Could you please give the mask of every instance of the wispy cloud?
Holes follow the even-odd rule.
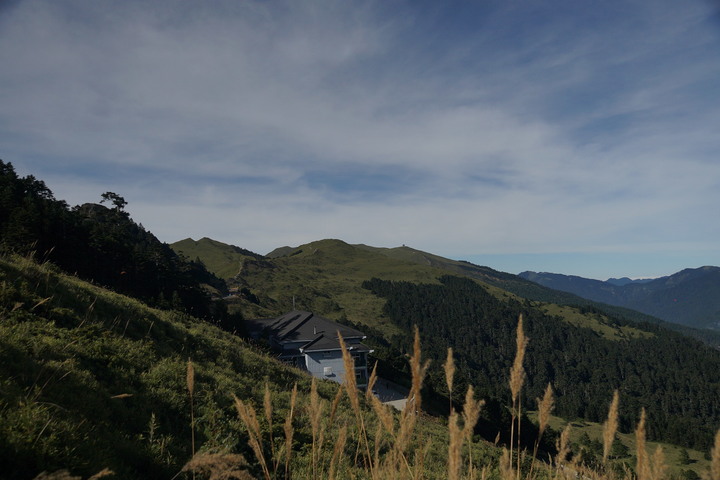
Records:
[[[111,5],[79,0],[22,0],[0,10],[0,155],[23,171],[46,179],[57,195],[74,203],[97,200],[102,191],[114,190],[128,198],[133,215],[167,242],[187,236],[208,236],[260,251],[330,236],[376,245],[410,244],[449,256],[491,253],[642,251],[652,244],[667,252],[708,245],[720,232],[710,219],[720,198],[717,125],[720,121],[719,32],[711,5],[700,0],[687,2],[613,1],[593,10],[575,2],[419,4],[412,2],[182,2],[122,2]],[[708,264],[720,252],[708,247]]]

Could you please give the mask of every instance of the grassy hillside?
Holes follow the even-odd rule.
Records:
[[[235,246],[229,245],[207,238],[203,238],[197,241],[188,238],[169,245],[173,250],[191,260],[200,259],[208,270],[212,272],[219,277],[225,279],[230,279],[234,277],[242,270],[244,262],[251,261],[262,260],[263,257],[250,251]]]
[[[4,465],[3,478],[29,478],[43,470],[69,469],[86,477],[108,466],[122,478],[171,478],[191,456],[190,404],[186,383],[186,363],[191,358],[196,370],[197,445],[212,451],[247,451],[232,412],[231,394],[258,401],[261,397],[257,387],[264,377],[285,404],[293,382],[299,382],[307,390],[307,378],[256,353],[246,343],[206,323],[180,313],[152,309],[135,300],[96,287],[64,275],[50,265],[38,266],[23,259],[0,259],[1,320],[0,325],[0,464]]]
[[[199,458],[198,469],[212,460],[218,469],[227,461],[256,478],[264,476],[260,456],[267,457],[272,478],[282,478],[286,456],[284,438],[289,425],[293,434],[288,466],[295,479],[311,477],[314,412],[318,412],[318,427],[323,430],[324,446],[317,445],[317,470],[325,478],[331,465],[339,478],[368,478],[367,466],[352,460],[361,436],[358,417],[368,429],[369,448],[379,447],[382,463],[397,431],[376,433],[380,412],[396,424],[403,419],[387,410],[371,410],[364,397],[359,398],[358,412],[336,383],[319,381],[317,397],[312,400],[310,376],[276,361],[232,334],[181,313],[152,309],[136,300],[104,290],[64,274],[50,264],[39,265],[20,257],[0,257],[0,477],[7,479],[29,479],[43,471],[65,470],[85,478],[108,467],[119,478],[193,478],[189,472],[179,473],[192,456],[193,433],[197,452],[216,456]],[[439,420],[419,416],[410,437],[404,440],[408,462],[431,478],[442,478],[447,468],[447,430]],[[259,422],[260,457],[253,447],[252,435],[238,416],[232,395],[253,408]],[[472,442],[474,460],[495,468],[499,450],[484,442]],[[189,392],[188,360],[194,366],[192,404]],[[295,383],[299,393],[294,404],[292,422],[287,423]],[[345,435],[345,447],[338,446],[341,436]],[[263,382],[268,385],[269,396],[264,395]],[[334,451],[346,452],[333,460]]]
[[[620,306],[615,302],[603,303],[601,299],[584,298],[568,290],[551,288],[547,285],[524,278],[520,276],[498,271],[485,266],[479,266],[468,262],[449,259],[403,246],[394,248],[380,248],[363,245],[357,245],[362,248],[380,253],[394,259],[400,259],[423,265],[435,266],[449,272],[473,278],[529,300],[553,304],[595,308],[614,316],[638,322],[657,323],[666,328],[700,340],[714,347],[720,347],[720,332],[703,328],[698,328],[659,319],[664,315],[653,316],[647,313],[657,314],[658,310],[634,309]],[[677,303],[673,303],[672,308],[678,309]],[[712,296],[713,302],[718,296]],[[642,286],[632,286],[638,289]]]
[[[48,264],[38,265],[21,257],[0,257],[0,463],[3,479],[28,479],[44,471],[68,470],[70,474],[86,478],[109,467],[117,478],[193,478],[188,467],[195,468],[199,478],[284,478],[286,458],[292,478],[310,478],[314,468],[321,478],[370,478],[378,474],[386,478],[445,478],[457,467],[464,478],[473,478],[485,467],[488,479],[516,478],[510,467],[500,461],[502,450],[460,429],[450,434],[445,421],[425,416],[395,414],[359,396],[356,410],[345,391],[332,383],[320,381],[314,397],[309,376],[273,360],[242,340],[183,313],[152,309],[136,300],[104,290],[67,275]],[[552,474],[544,464],[534,466],[528,457],[521,465],[523,479],[532,470],[543,478]],[[239,399],[252,429],[237,415],[233,394]],[[580,455],[570,453],[569,465],[581,472]],[[284,442],[289,431],[292,436],[289,460]],[[698,461],[689,467],[703,473],[706,464]],[[291,390],[296,383],[299,394],[293,403]],[[197,455],[191,464],[193,438]],[[698,460],[700,453],[690,451],[690,458]],[[622,460],[634,465],[632,454]],[[260,458],[266,459],[267,477]]]
[[[375,276],[392,279],[420,282],[436,282],[442,271],[432,267],[419,266],[405,261],[390,259],[380,254],[363,250],[338,240],[322,240],[292,249],[284,256],[274,258],[265,263],[246,263],[236,279],[240,286],[248,288],[258,299],[257,304],[241,299],[241,306],[246,317],[278,315],[295,307],[317,312],[333,319],[345,318],[351,321],[379,328],[388,336],[399,332],[387,321],[382,312],[383,302],[362,287],[362,282]]]
[[[241,305],[247,317],[276,315],[292,307],[293,295],[297,306],[318,311],[335,319],[341,310],[352,322],[374,325],[373,317],[383,319],[377,303],[357,286],[364,280],[374,277],[397,280],[428,282],[443,274],[450,273],[469,277],[482,282],[500,296],[513,296],[550,305],[547,309],[561,312],[560,316],[575,324],[584,313],[578,313],[588,307],[605,314],[638,322],[655,323],[715,346],[720,347],[720,333],[665,322],[655,317],[622,307],[595,302],[570,293],[554,290],[517,276],[467,262],[452,260],[408,247],[382,248],[365,245],[349,245],[339,240],[324,240],[297,247],[279,247],[263,257],[238,247],[204,238],[198,241],[187,239],[171,245],[173,249],[191,259],[199,258],[211,272],[249,289],[234,302]],[[381,329],[390,335],[394,330],[381,320]],[[589,318],[584,325],[591,327],[598,322]],[[608,334],[608,327],[599,325],[597,330]],[[273,272],[272,279],[260,278],[269,272]],[[317,250],[321,256],[308,259]],[[253,288],[256,294],[247,295]],[[301,283],[303,291],[295,287]]]
[[[284,247],[263,261],[245,261],[239,273],[233,280],[252,294],[252,301],[246,296],[241,295],[230,301],[249,318],[279,315],[295,307],[314,311],[334,319],[342,319],[376,328],[387,337],[400,333],[383,311],[384,302],[362,286],[363,282],[372,278],[420,283],[438,283],[438,278],[450,272],[476,279],[496,297],[504,301],[509,299],[522,300],[523,298],[502,288],[509,285],[528,285],[539,290],[550,290],[515,276],[462,262],[453,261],[405,247],[385,249],[359,245],[350,245],[339,240],[328,239],[314,242],[294,248]],[[580,307],[559,307],[549,303],[547,309],[576,325],[579,317],[586,317],[585,326],[596,329],[603,334],[614,328],[606,315],[600,316],[580,312]],[[626,333],[617,332],[617,337],[636,334],[631,326],[625,326]],[[199,257],[215,274],[219,273],[204,257]],[[222,250],[227,253],[234,247],[226,246]],[[538,307],[546,302],[537,302]],[[172,248],[180,248],[175,243]]]

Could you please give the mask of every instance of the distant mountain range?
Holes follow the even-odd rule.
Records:
[[[518,275],[523,278],[549,288],[566,292],[597,302],[633,309],[664,320],[697,328],[720,330],[720,267],[705,266],[693,269],[688,268],[669,276],[648,280],[633,280],[624,278],[602,281],[554,273],[525,271]]]

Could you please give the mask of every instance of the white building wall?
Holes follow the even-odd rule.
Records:
[[[314,352],[306,353],[306,368],[315,377],[327,379],[342,383],[344,380],[344,374],[345,374],[341,351],[320,352]],[[326,375],[326,368],[330,368],[331,374]]]

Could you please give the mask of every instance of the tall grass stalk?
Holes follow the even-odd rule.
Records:
[[[190,358],[188,358],[187,366],[186,379],[186,383],[189,394],[190,402],[191,424],[190,422],[191,430],[191,448],[192,456],[195,457],[195,429],[194,406],[195,373],[193,364]],[[193,478],[195,478],[195,474],[193,470]]]
[[[463,435],[462,430],[458,424],[458,416],[454,410],[449,415],[448,423],[449,435],[448,460],[448,480],[459,480],[460,476],[461,454]]]
[[[636,466],[637,480],[651,480],[651,476],[650,465],[646,448],[646,431],[645,427],[646,419],[646,413],[644,407],[641,411],[641,416],[635,432],[636,440],[636,460],[637,458]]]
[[[715,435],[714,445],[712,449],[711,456],[711,463],[710,476],[711,480],[720,480],[720,428]]]
[[[238,415],[245,425],[248,434],[250,446],[260,463],[265,479],[270,480],[271,476],[268,467],[262,448],[262,439],[260,431],[260,427],[255,410],[251,405],[245,403],[233,394],[233,397]]]
[[[521,409],[520,393],[525,377],[525,372],[523,366],[525,352],[528,340],[525,336],[523,328],[523,317],[521,313],[519,316],[516,338],[516,354],[510,375],[510,385],[512,402],[511,421],[511,426],[510,457],[512,459],[515,431],[515,423],[517,420],[517,434],[518,438],[517,457],[517,480],[520,478],[520,464],[521,460],[520,449],[521,441],[520,443]]]
[[[355,371],[354,360],[348,350],[346,344],[339,331],[337,333],[341,349],[345,373],[343,384],[347,394],[358,425],[360,429],[360,438],[357,445],[356,454],[356,462],[361,450],[364,448],[365,461],[374,477],[374,468],[367,435],[363,413],[360,407],[360,403]]]
[[[482,400],[475,400],[474,390],[471,384],[469,385],[466,394],[465,402],[463,408],[463,417],[464,421],[463,434],[464,439],[468,442],[468,478],[474,478],[474,467],[472,457],[472,441],[474,430],[480,415],[480,411],[485,402]]]
[[[289,468],[292,451],[292,443],[294,431],[293,426],[293,419],[298,392],[297,385],[295,382],[291,395],[289,412],[286,417],[284,425],[285,443],[285,478],[289,479]]]
[[[323,408],[320,398],[317,391],[317,382],[315,377],[312,378],[311,386],[309,410],[309,414],[312,437],[311,456],[312,474],[314,479],[316,479],[318,475],[317,469],[318,457],[318,448],[320,433],[322,412]]]
[[[366,392],[366,400],[370,400],[370,398],[374,396],[373,391],[375,385],[377,381],[377,370],[378,362],[376,361],[373,367],[370,377],[368,381]]]
[[[452,406],[452,402],[453,384],[455,369],[452,347],[448,347],[447,353],[447,357],[446,361],[444,365],[444,369],[446,381],[449,393],[449,411],[451,412],[453,408]]]
[[[548,383],[542,399],[536,399],[538,406],[538,422],[539,426],[538,435],[535,442],[533,452],[533,456],[529,474],[527,476],[531,479],[536,461],[539,445],[543,434],[548,425],[551,412],[554,406],[554,402],[552,386]]]
[[[500,476],[502,480],[514,480],[515,478],[512,460],[511,452],[507,448],[503,448],[502,453],[500,459],[499,466]]]
[[[336,478],[336,474],[340,460],[341,454],[344,450],[345,445],[347,438],[347,426],[348,425],[344,424],[340,429],[334,446],[329,469],[328,476],[329,480],[333,480]]]
[[[571,425],[568,423],[561,433],[560,437],[557,442],[556,449],[557,447],[558,452],[556,456],[555,461],[556,468],[561,467],[565,462],[570,451],[570,441]]]
[[[664,480],[666,477],[668,468],[665,462],[665,456],[662,447],[658,445],[652,457],[651,468],[651,478],[654,480]]]
[[[606,463],[614,440],[618,425],[619,392],[616,389],[613,394],[613,398],[610,406],[607,420],[603,425],[603,462]]]
[[[421,360],[421,351],[419,331],[416,326],[414,330],[413,354],[409,360],[412,380],[405,407],[402,412],[399,431],[394,445],[393,454],[397,464],[402,462],[406,467],[411,476],[413,476],[413,472],[408,460],[407,452],[417,420],[417,416],[420,414],[422,401],[421,396],[421,389],[429,364],[429,360],[423,364]]]
[[[268,424],[270,449],[271,453],[271,458],[274,459],[278,458],[275,452],[273,433],[273,422],[272,418],[273,410],[271,393],[268,382],[266,380],[265,384],[263,400],[264,415]],[[273,465],[273,469],[276,477],[278,463],[274,460]]]

